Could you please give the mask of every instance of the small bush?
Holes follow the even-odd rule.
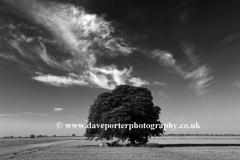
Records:
[[[56,135],[53,135],[53,137],[56,137]]]
[[[77,135],[73,134],[72,133],[72,137],[75,137]]]

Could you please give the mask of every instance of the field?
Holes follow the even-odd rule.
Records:
[[[185,159],[190,160],[194,159],[205,160],[221,159],[238,160],[240,159],[240,136],[174,136],[172,137],[164,136],[150,139],[150,143],[158,143],[163,145],[163,148],[130,147],[99,147],[100,141],[89,141],[82,137],[60,137],[34,138],[36,139],[24,138],[0,139],[0,160],[38,160],[77,159],[89,160],[96,159],[122,160],[129,159],[139,159],[144,160],[149,159],[154,160],[169,159],[176,160]]]

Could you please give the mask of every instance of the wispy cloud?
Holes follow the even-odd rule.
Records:
[[[191,43],[181,42],[181,46],[182,50],[187,56],[190,60],[192,64],[196,64],[199,60],[198,55],[197,57],[194,53],[195,46],[190,44]]]
[[[8,60],[15,62],[18,62],[17,58],[16,57],[16,56],[8,54],[6,54],[2,52],[2,54],[0,51],[0,57],[1,57]]]
[[[23,11],[37,22],[41,24],[51,31],[58,40],[65,45],[65,46],[70,52],[75,60],[76,58],[81,68],[82,67],[86,67],[87,64],[91,68],[96,62],[96,55],[109,55],[113,56],[119,53],[124,54],[131,54],[132,48],[127,46],[124,41],[121,37],[116,37],[112,36],[114,29],[111,25],[111,23],[104,20],[104,18],[93,14],[89,14],[85,12],[83,8],[70,5],[65,5],[52,2],[46,4],[38,0],[33,0],[27,2],[23,0],[19,0],[19,2],[11,1],[7,2],[18,8],[22,7],[22,11]],[[121,41],[121,43],[118,42]]]
[[[18,114],[0,114],[0,117],[4,117],[13,116],[25,116],[29,115],[40,116],[48,116],[48,114],[36,113],[26,112],[22,112]]]
[[[62,109],[64,108],[54,108],[54,110],[55,112],[60,111],[64,110]]]
[[[44,83],[47,84],[55,86],[64,87],[75,85],[86,85],[89,84],[79,77],[79,79],[75,79],[71,77],[61,76],[57,76],[49,74],[50,75],[44,75],[40,73],[37,74],[41,74],[40,75],[33,77],[33,79]]]
[[[90,76],[89,79],[94,85],[94,83],[98,85],[100,87],[108,89],[114,89],[117,85],[126,84],[126,79],[128,79],[132,70],[132,68],[128,69],[119,70],[115,67],[117,66],[106,66],[108,67],[96,68],[97,67],[92,68],[89,72]]]
[[[240,88],[240,81],[237,81],[233,83],[233,86],[235,86],[239,88]]]
[[[140,78],[134,77],[131,76],[132,68],[128,69],[119,70],[114,66],[108,66],[106,67],[99,68],[95,67],[91,69],[92,70],[87,71],[82,75],[78,75],[74,73],[70,73],[66,76],[58,76],[49,74],[47,75],[41,74],[43,73],[36,72],[37,76],[34,76],[33,79],[47,84],[59,87],[66,87],[74,85],[85,86],[83,85],[89,86],[93,86],[102,88],[110,90],[114,89],[117,85],[129,84],[137,86],[146,85],[147,85],[151,84],[147,81]],[[160,84],[160,82],[159,82],[154,85],[160,85]],[[161,85],[165,85],[167,84],[163,83]]]
[[[199,95],[201,95],[207,92],[208,91],[204,89],[212,83],[208,83],[213,79],[213,77],[208,75],[212,72],[210,72],[210,68],[209,68],[206,66],[200,66],[200,67],[193,71],[188,73],[184,73],[184,78],[186,79],[190,79],[195,81],[191,83],[189,87],[193,89],[194,89],[195,92]]]
[[[129,79],[129,82],[133,84],[132,85],[136,86],[149,85],[149,82],[145,80],[140,79],[142,78],[138,78],[132,77],[134,78]]]
[[[0,118],[1,117],[14,116],[19,116],[23,114],[0,114]]]
[[[46,48],[44,44],[40,42],[40,45],[36,47],[36,49],[35,50],[38,55],[39,55],[40,59],[48,65],[54,68],[56,68],[61,70],[66,67],[61,63],[63,62],[58,62],[53,58],[49,55],[48,56]]]
[[[155,81],[154,83],[153,81],[153,85],[157,85],[161,86],[168,87],[167,83],[163,82],[159,82]]]
[[[176,65],[176,60],[174,59],[172,54],[168,52],[160,50],[154,50],[151,54],[153,58],[157,58],[161,64],[166,65],[164,66],[175,67]]]
[[[110,66],[96,67],[97,59],[98,56],[109,56],[114,57],[120,55],[130,55],[135,48],[129,46],[124,38],[118,35],[111,23],[105,20],[104,17],[87,13],[83,8],[74,6],[69,4],[62,4],[51,2],[36,0],[29,1],[21,0],[17,1],[11,0],[7,1],[5,0],[4,2],[16,8],[39,24],[43,26],[53,34],[55,39],[61,44],[62,44],[67,52],[67,58],[55,58],[49,54],[42,37],[38,39],[38,45],[29,45],[28,48],[31,52],[27,51],[19,45],[21,42],[30,43],[34,40],[21,33],[15,36],[15,40],[9,42],[11,46],[17,50],[22,57],[37,63],[39,59],[50,67],[64,71],[64,72],[73,73],[78,76],[65,76],[67,75],[58,76],[51,74],[45,74],[41,73],[40,75],[32,77],[32,79],[48,84],[56,86],[85,85],[94,86],[109,89],[114,89],[116,85],[125,84],[132,81],[136,78],[131,76],[132,68],[120,70],[114,65]],[[146,83],[143,80],[133,83],[139,85]],[[134,78],[131,81],[130,78]]]
[[[160,97],[164,97],[165,99],[169,99],[168,98],[167,94],[163,91],[158,91],[158,93]]]
[[[233,34],[230,36],[229,36],[222,41],[222,43],[229,43],[234,41],[240,39],[240,33],[236,33],[238,34]]]
[[[152,52],[152,57],[154,58],[158,58],[160,64],[171,68],[177,73],[183,77],[184,79],[188,79],[192,80],[191,84],[188,86],[196,92],[196,94],[201,95],[209,90],[204,89],[211,84],[210,81],[214,78],[211,76],[209,76],[211,72],[210,68],[205,65],[201,65],[194,69],[188,70],[190,69],[182,69],[184,68],[180,65],[176,63],[178,62],[174,59],[172,54],[171,53],[160,50],[156,50]]]
[[[193,12],[193,9],[187,6],[183,6],[186,5],[185,1],[184,3],[183,1],[182,5],[179,5],[183,8],[187,8],[183,10],[182,11],[179,15],[179,18],[184,25],[187,25],[189,17],[190,17],[190,13]]]
[[[48,116],[48,114],[36,113],[26,112],[22,112],[23,115],[29,115],[42,116]]]

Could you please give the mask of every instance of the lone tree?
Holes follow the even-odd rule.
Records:
[[[120,85],[110,92],[104,92],[98,96],[93,105],[92,104],[89,111],[88,122],[88,128],[86,130],[85,136],[91,138],[95,137],[111,139],[113,137],[117,137],[121,140],[127,140],[131,142],[131,144],[135,144],[135,142],[142,143],[144,144],[148,142],[148,138],[152,136],[160,136],[163,132],[163,128],[160,127],[161,123],[158,119],[159,119],[160,107],[156,106],[152,103],[153,98],[150,91],[146,88],[132,86],[126,85]],[[121,124],[138,124],[137,128],[132,126],[131,129],[129,125],[122,126],[116,125],[120,123]],[[101,124],[107,124],[112,127],[105,130],[105,128],[101,128]],[[148,126],[152,125],[159,126],[154,129]],[[145,129],[143,126],[145,123]]]

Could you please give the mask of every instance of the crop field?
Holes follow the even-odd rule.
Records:
[[[50,137],[48,138],[12,138],[0,139],[0,148],[2,148],[14,146],[19,146],[33,144],[46,143],[58,141],[73,139],[72,137],[67,138],[66,136],[66,138],[62,137],[56,137],[52,138],[54,137]]]
[[[154,137],[149,140],[150,143],[170,144],[217,144],[215,145],[222,144],[220,145],[227,144],[240,144],[240,136],[164,136],[160,137],[154,138],[156,137]]]
[[[194,136],[183,136],[179,137],[175,136],[172,137],[164,136],[163,137],[153,138],[150,139],[150,143],[158,143],[166,146],[162,148],[136,147],[99,147],[100,141],[89,141],[82,137],[54,137],[29,139],[29,138],[0,139],[0,159],[3,160],[56,160],[60,159],[65,160],[69,159],[78,160],[80,159],[85,160],[99,160],[103,159],[116,160],[133,160],[137,159],[144,160],[148,159],[153,160],[165,160],[169,159],[176,160],[184,159],[191,160],[210,160],[219,159],[240,160],[240,136],[204,136],[200,137]],[[187,146],[180,146],[184,144]],[[190,146],[194,144],[197,146]]]

